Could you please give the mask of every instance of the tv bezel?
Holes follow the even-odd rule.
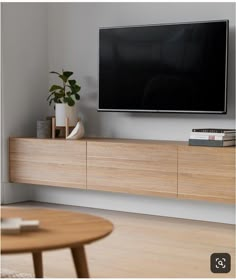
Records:
[[[154,113],[163,113],[186,114],[227,114],[228,89],[228,66],[229,32],[229,20],[227,19],[223,19],[221,20],[198,21],[188,22],[163,23],[157,24],[132,25],[123,26],[101,27],[99,28],[98,51],[98,102],[97,111],[100,112],[121,112]],[[139,27],[159,26],[176,25],[192,24],[209,23],[215,23],[217,22],[225,22],[226,24],[226,33],[225,64],[225,88],[224,97],[225,95],[224,110],[222,111],[204,111],[182,110],[168,110],[138,109],[109,109],[101,108],[99,107],[100,93],[100,85],[99,87],[100,74],[99,70],[100,70],[100,30],[128,28]]]

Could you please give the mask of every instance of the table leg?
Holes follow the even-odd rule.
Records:
[[[88,266],[87,265],[86,256],[84,246],[80,246],[82,247],[75,248],[71,248],[72,255],[76,271],[77,277],[80,278],[89,278]]]
[[[36,278],[43,278],[43,271],[42,256],[42,252],[33,252],[32,254],[34,267],[35,277]]]

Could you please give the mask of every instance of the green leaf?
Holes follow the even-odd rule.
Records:
[[[54,91],[55,92],[50,92],[52,93],[48,96],[47,101],[50,97],[54,98],[55,98],[56,95],[59,94],[58,92]],[[55,97],[53,97],[53,96],[54,96]]]
[[[60,86],[56,85],[52,85],[50,89],[49,88],[49,92],[51,92],[59,89],[63,90],[64,89]]]
[[[74,94],[80,91],[81,87],[77,85],[72,85],[74,86],[68,86],[72,89],[71,90],[73,93]]]
[[[59,93],[55,92],[55,94],[54,94],[56,98],[59,98],[57,99],[64,97],[64,93],[62,92]]]
[[[60,75],[60,73],[53,71],[49,72],[55,74]]]
[[[69,71],[63,71],[63,76],[67,77],[67,80],[72,74],[73,76],[73,72]]]
[[[75,95],[76,100],[80,100],[80,96],[77,92]]]
[[[66,83],[68,78],[65,76],[60,74],[59,77]]]
[[[81,88],[79,85],[76,85],[72,88],[74,88],[76,92],[79,92]]]
[[[68,102],[67,102],[69,106],[74,106],[75,102],[72,98],[68,98]]]
[[[47,102],[49,99],[53,94],[52,92],[47,98]]]
[[[76,80],[68,80],[69,84],[72,86],[76,84]]]
[[[63,70],[63,74],[60,74],[59,77],[66,83],[68,79],[73,73],[74,72],[64,71]]]

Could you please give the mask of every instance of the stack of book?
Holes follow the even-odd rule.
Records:
[[[235,146],[236,134],[236,130],[234,129],[219,129],[209,128],[206,128],[202,129],[192,129],[189,140],[189,145],[194,146],[207,146],[220,147],[231,146]]]

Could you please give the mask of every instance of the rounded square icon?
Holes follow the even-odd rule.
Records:
[[[211,272],[216,273],[226,273],[230,272],[231,268],[231,258],[230,254],[226,253],[213,253],[211,256]]]

